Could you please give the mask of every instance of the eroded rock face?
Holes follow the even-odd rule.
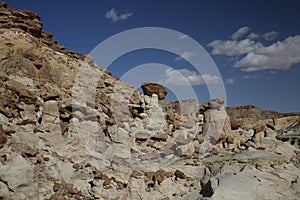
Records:
[[[40,18],[37,14],[27,10],[16,11],[12,9],[8,8],[7,4],[3,2],[2,1],[0,5],[1,11],[1,22],[0,28],[19,28],[27,32],[36,37],[40,37],[42,33],[42,24],[40,20]]]
[[[216,176],[211,179],[211,183],[212,191],[211,199],[250,199],[268,199],[273,198],[277,199],[286,198],[298,198],[299,194],[289,187],[290,182],[298,178],[296,178],[291,171],[285,172],[279,169],[263,169],[256,169],[246,167],[242,172],[228,173]],[[276,191],[269,187],[275,182],[281,186]],[[282,178],[278,178],[284,173],[290,173],[291,177],[285,176]]]
[[[225,109],[223,105],[225,99],[219,98],[199,105],[195,100],[185,100],[174,102],[162,100],[167,92],[163,87],[152,84],[148,93],[144,95],[114,77],[106,70],[94,64],[91,57],[68,51],[51,39],[51,34],[42,31],[42,26],[37,15],[28,11],[17,11],[9,7],[4,3],[0,3],[1,12],[0,40],[0,199],[222,199],[238,199],[250,196],[259,199],[299,199],[299,145],[295,142],[299,132],[298,115],[284,115],[277,113],[258,110],[256,107]],[[81,66],[87,67],[85,73],[78,74]],[[263,113],[263,117],[257,118]]]
[[[205,142],[207,146],[215,145],[217,142],[230,135],[231,128],[230,125],[230,120],[223,105],[224,104],[224,100],[225,99],[221,98],[219,99],[215,99],[203,104],[205,108],[204,115],[205,123],[203,126],[203,132],[205,136]]]
[[[277,131],[278,134],[274,134],[276,138],[281,140],[284,141],[288,141],[294,146],[299,148],[300,146],[300,119],[296,121],[287,128],[286,129]],[[271,133],[272,135],[272,132]]]
[[[152,96],[154,94],[158,95],[158,97],[160,100],[165,98],[166,94],[167,96],[167,91],[162,85],[155,83],[147,82],[143,82],[141,86],[142,89],[145,95]]]
[[[43,26],[40,20],[40,17],[35,13],[28,10],[16,10],[10,7],[4,2],[0,2],[0,19],[1,23],[0,28],[2,30],[9,30],[13,32],[13,34],[10,34],[10,37],[19,37],[22,32],[28,33],[35,38],[40,39],[35,41],[38,43],[41,42],[60,52],[64,53],[71,57],[79,58],[83,58],[85,57],[76,52],[68,51],[64,46],[57,44],[57,41],[52,40],[52,33],[42,31]],[[39,68],[39,59],[36,59],[34,64]],[[2,32],[2,34],[6,34]]]

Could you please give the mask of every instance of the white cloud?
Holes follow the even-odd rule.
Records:
[[[246,37],[249,39],[253,39],[251,40],[255,39],[260,38],[260,35],[252,32],[253,33],[251,33]]]
[[[180,39],[184,39],[190,36],[187,35],[185,34],[182,35],[177,38]]]
[[[272,80],[274,78],[272,77],[265,77],[266,80]]]
[[[248,72],[258,71],[263,70],[288,70],[293,64],[300,63],[300,35],[289,37],[282,41],[278,41],[268,46],[263,45],[261,42],[254,41],[253,39],[262,38],[269,41],[273,40],[277,37],[278,33],[274,31],[272,31],[261,35],[261,36],[255,33],[252,33],[248,35],[247,39],[239,40],[229,40],[225,41],[221,40],[216,40],[209,43],[208,46],[213,48],[211,52],[214,55],[225,55],[230,57],[237,56],[239,59],[234,63],[234,67],[239,68],[243,71]],[[233,36],[237,33],[244,32],[239,29]],[[238,38],[237,36],[234,38]]]
[[[160,83],[168,85],[168,84],[173,85],[185,86],[196,85],[216,84],[220,82],[220,78],[218,76],[214,76],[207,74],[199,75],[196,71],[192,71],[187,69],[181,69],[177,70],[168,68],[165,72],[161,81],[159,81]]]
[[[245,75],[241,77],[244,79],[251,79],[252,77],[248,75]]]
[[[246,79],[251,79],[258,78],[260,77],[256,75],[252,76],[248,75],[245,75],[241,76],[241,78]]]
[[[274,31],[272,31],[267,33],[266,33],[262,35],[263,38],[268,41],[273,41],[278,35],[278,33]]]
[[[179,56],[175,58],[175,61],[180,61],[186,59],[184,60],[188,60],[192,57],[196,56],[196,53],[192,52],[185,52]]]
[[[230,78],[225,80],[225,84],[230,85],[230,84],[234,84],[235,83],[235,79],[234,78]]]
[[[240,60],[235,63],[234,66],[242,69],[242,71],[250,72],[268,69],[273,70],[288,70],[293,64],[300,63],[300,35],[296,35],[298,36],[289,37],[282,41],[278,41],[269,46],[262,46],[254,51],[250,52],[244,57]]]
[[[107,11],[105,16],[107,19],[111,19],[114,23],[115,22],[122,20],[126,20],[128,17],[132,16],[132,13],[128,12],[127,13],[119,14],[118,11],[116,11],[113,7],[111,10]]]
[[[214,41],[209,43],[208,46],[213,48],[212,52],[210,52],[214,55],[222,55],[233,56],[245,54],[261,47],[263,45],[262,44],[249,39],[246,39],[238,41],[234,40],[226,40],[228,41],[216,40]]]
[[[273,41],[278,35],[278,33],[274,31],[270,31],[272,32],[268,32],[262,35],[260,35],[256,33],[253,32],[248,35],[247,38],[253,40],[257,39],[261,39],[261,38],[267,41]]]
[[[244,35],[250,30],[248,26],[246,26],[239,28],[234,34],[233,33],[231,37],[234,41],[235,40],[239,38]]]

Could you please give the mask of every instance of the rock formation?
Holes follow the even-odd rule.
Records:
[[[113,76],[106,70],[94,64],[91,57],[70,51],[53,41],[50,33],[43,32],[39,16],[29,11],[14,10],[4,3],[0,3],[0,184],[0,199],[231,199],[300,199],[300,185],[299,114],[283,114],[272,111],[262,111],[254,106],[223,108],[224,99],[220,98],[201,104],[193,100],[187,100],[172,102],[163,99],[167,92],[162,86],[151,84],[143,94]],[[84,84],[95,78],[98,80],[89,85]],[[95,96],[89,97],[92,92]]]
[[[167,90],[161,85],[156,83],[147,82],[143,82],[141,86],[142,89],[145,95],[152,96],[152,94],[157,94],[159,99],[159,100],[164,99],[167,94]]]

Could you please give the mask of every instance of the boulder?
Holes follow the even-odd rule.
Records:
[[[161,134],[156,134],[150,137],[151,140],[160,141],[167,141],[168,135],[165,133]]]
[[[219,99],[213,100],[207,103],[207,108],[204,113],[205,124],[203,126],[203,133],[205,136],[205,141],[207,141],[213,145],[217,144],[216,143],[222,135],[225,136],[230,134],[231,127],[230,122],[229,116],[227,114],[222,102],[224,103],[223,98]]]
[[[179,113],[184,116],[196,116],[196,115],[199,111],[199,106],[197,101],[193,99],[188,99],[190,100],[183,100],[175,102],[176,104],[176,110],[178,110],[177,113]]]
[[[160,99],[160,100],[165,98],[167,94],[167,90],[161,85],[156,83],[148,82],[143,82],[141,86],[142,89],[144,94],[148,96],[152,96],[152,94],[157,94],[159,99]]]
[[[222,108],[225,100],[223,99],[225,98],[216,98],[218,99],[213,99],[203,104],[204,108],[209,109],[217,109]]]
[[[265,139],[264,134],[266,134],[262,131],[257,133],[254,135],[254,140],[255,144],[257,147],[258,148],[264,148],[265,146]]]
[[[297,121],[299,118],[299,116],[288,116],[286,117],[285,117],[274,119],[275,123],[275,129],[278,130],[286,129],[287,128]]]
[[[135,135],[136,140],[141,141],[146,141],[150,136],[150,134],[145,132],[137,132]]]
[[[175,177],[182,179],[186,178],[186,175],[184,174],[185,173],[179,170],[176,170],[174,173]]]

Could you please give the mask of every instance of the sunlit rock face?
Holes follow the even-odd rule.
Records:
[[[229,199],[299,199],[300,184],[299,114],[283,114],[272,111],[263,111],[253,106],[224,108],[224,99],[220,98],[201,104],[193,100],[185,100],[174,102],[163,100],[167,94],[163,86],[151,85],[150,91],[143,94],[114,77],[106,70],[93,63],[92,57],[67,50],[52,39],[52,34],[44,32],[38,15],[29,11],[18,11],[0,2],[0,195],[0,199]]]
[[[154,94],[156,94],[160,100],[165,98],[167,94],[167,90],[161,85],[156,83],[148,82],[143,82],[141,86],[142,89],[145,95],[152,96]]]

